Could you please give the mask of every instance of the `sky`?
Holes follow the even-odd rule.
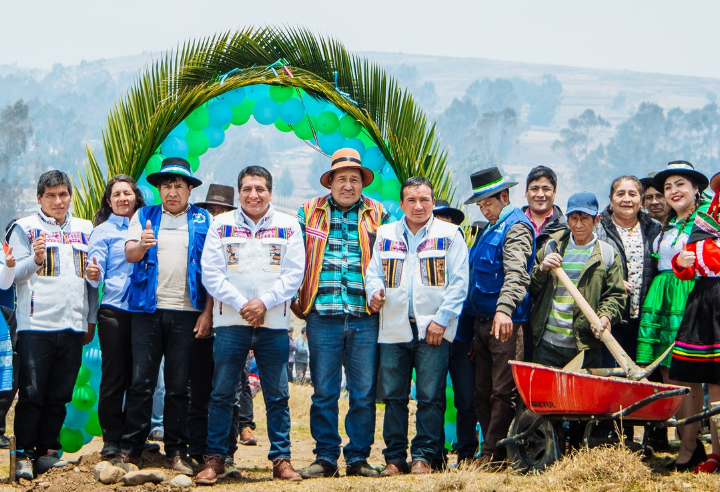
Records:
[[[185,40],[252,25],[281,25],[304,26],[318,33],[337,37],[352,51],[376,51],[494,59],[499,60],[720,78],[718,51],[720,44],[720,2],[716,0],[423,0],[320,0],[300,1],[278,0],[176,0],[172,1],[142,0],[107,1],[89,0],[2,0],[0,6],[0,64],[16,64],[23,67],[49,68],[56,63],[68,64],[166,50]]]

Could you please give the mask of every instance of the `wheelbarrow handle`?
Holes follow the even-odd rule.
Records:
[[[598,316],[570,279],[564,270],[560,267],[555,267],[552,270],[559,280],[568,291],[573,298],[576,304],[587,318],[591,324],[600,329],[602,325]],[[624,372],[628,376],[642,371],[623,349],[610,332],[610,330],[601,330],[600,340],[605,344]]]

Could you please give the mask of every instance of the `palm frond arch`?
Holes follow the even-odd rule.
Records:
[[[229,31],[199,40],[188,41],[144,69],[126,95],[111,108],[102,136],[108,178],[121,173],[129,175],[138,180],[148,161],[173,129],[192,112],[212,99],[230,90],[260,84],[282,85],[304,90],[310,95],[329,102],[356,119],[380,149],[400,181],[415,175],[428,177],[434,184],[437,196],[452,200],[454,189],[447,163],[447,152],[441,148],[434,124],[430,124],[426,114],[415,102],[411,94],[374,62],[348,52],[338,40],[318,36],[303,28],[275,27],[250,27],[234,32]],[[88,159],[85,171],[80,173],[80,187],[73,199],[76,216],[90,219],[99,207],[107,180],[90,147],[86,146]]]

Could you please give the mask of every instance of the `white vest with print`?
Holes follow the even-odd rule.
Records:
[[[89,309],[85,271],[87,261],[88,239],[93,227],[90,221],[68,216],[68,222],[63,229],[55,223],[47,222],[38,214],[18,219],[14,227],[20,227],[27,238],[32,255],[32,242],[44,231],[46,235],[47,257],[45,262],[27,282],[16,284],[17,296],[17,330],[50,330],[55,331],[67,329],[83,332],[87,330],[87,318]]]
[[[377,240],[380,246],[380,252],[385,280],[385,290],[386,302],[380,313],[379,343],[400,343],[412,341],[412,332],[409,320],[409,302],[413,302],[413,311],[415,316],[419,338],[424,339],[428,326],[442,304],[448,280],[446,253],[458,230],[456,225],[431,218],[424,237],[420,241],[416,251],[408,252],[408,247],[404,235],[404,228],[401,221],[381,226],[378,230]],[[446,328],[443,337],[450,342],[454,340],[457,327],[457,318],[454,318]],[[414,270],[410,273],[406,267],[408,254],[417,256]],[[411,281],[413,298],[409,300],[409,287]]]
[[[264,222],[254,235],[247,225],[237,223],[238,211],[231,211],[219,215],[214,218],[212,227],[216,227],[220,235],[225,257],[228,281],[248,300],[256,298],[268,291],[280,277],[282,260],[285,256],[289,238],[293,233],[293,225],[298,228],[298,220],[287,214],[275,211],[269,219]],[[290,312],[290,300],[266,311],[262,327],[287,330],[289,326]],[[246,321],[231,306],[215,301],[213,309],[213,325],[218,326],[247,325]]]

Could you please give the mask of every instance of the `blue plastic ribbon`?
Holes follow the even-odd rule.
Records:
[[[230,75],[237,72],[241,72],[244,70],[237,68],[235,68],[231,70],[220,76],[220,85],[223,85],[226,78]]]
[[[337,92],[344,98],[358,107],[360,107],[359,103],[351,98],[349,94],[340,90],[338,87],[338,73],[336,70],[334,73],[334,83],[336,92]]]

